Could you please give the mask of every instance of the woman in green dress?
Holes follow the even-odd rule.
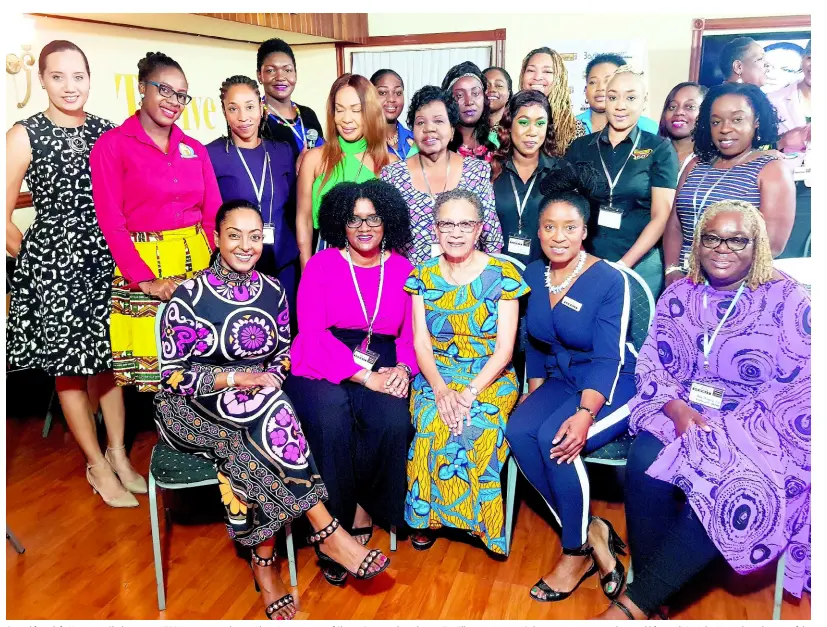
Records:
[[[415,549],[425,550],[434,543],[433,530],[446,526],[465,530],[481,539],[488,550],[505,555],[506,547],[500,474],[509,450],[504,435],[507,418],[519,398],[518,381],[511,362],[519,317],[518,298],[530,291],[514,266],[475,249],[482,230],[482,205],[475,193],[459,188],[438,195],[434,211],[436,228],[443,254],[417,266],[404,286],[413,296],[414,341],[420,373],[412,383],[411,411],[416,431],[408,456],[408,490],[405,507],[405,521],[415,531],[410,538]]]

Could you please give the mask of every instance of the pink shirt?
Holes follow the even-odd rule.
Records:
[[[353,283],[348,263],[339,249],[331,248],[319,252],[308,261],[299,285],[297,301],[297,317],[300,329],[291,347],[292,374],[313,379],[324,379],[337,384],[359,372],[362,368],[354,363],[352,351],[329,331],[330,327],[367,330],[367,326]],[[385,261],[385,276],[380,308],[373,327],[374,333],[396,336],[397,361],[407,364],[414,374],[419,373],[413,344],[412,297],[402,288],[413,267],[409,261],[395,252]],[[377,299],[380,270],[379,266],[371,268],[354,268],[369,317],[373,315]]]
[[[177,125],[172,126],[168,153],[164,153],[147,134],[141,125],[138,112],[118,127],[103,134],[96,143],[90,155],[93,197],[99,224],[119,270],[131,285],[156,278],[152,269],[141,259],[129,234],[136,232],[155,232],[190,227],[201,222],[210,245],[214,247],[215,216],[222,201],[213,168],[205,147],[196,140],[185,135]]]

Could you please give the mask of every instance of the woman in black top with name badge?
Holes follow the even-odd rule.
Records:
[[[592,207],[587,244],[589,252],[608,261],[617,262],[632,268],[645,280],[656,299],[663,287],[663,261],[660,244],[675,194],[679,166],[676,153],[669,140],[639,129],[638,121],[646,102],[646,91],[641,75],[621,67],[608,85],[606,102],[607,126],[601,131],[575,140],[566,154],[565,159],[573,163],[587,161],[606,176],[606,192],[594,194],[590,199]]]

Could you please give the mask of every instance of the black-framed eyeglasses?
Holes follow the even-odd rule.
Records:
[[[719,236],[712,234],[703,234],[701,237],[701,244],[708,249],[717,249],[723,241],[731,252],[739,252],[745,249],[747,245],[754,241],[750,238],[737,236],[728,238],[720,238]]]
[[[168,85],[152,81],[145,81],[147,84],[154,85],[158,90],[161,96],[165,98],[175,97],[179,104],[186,106],[192,101],[192,96],[189,95],[183,92],[176,92],[173,88]]]
[[[476,227],[481,222],[468,220],[466,221],[456,222],[443,220],[436,222],[437,229],[442,233],[452,233],[458,226],[463,233],[472,233]]]
[[[373,214],[363,218],[353,215],[348,218],[346,224],[347,228],[356,229],[361,228],[362,224],[366,222],[369,227],[374,228],[381,226],[383,224],[383,220],[381,216],[377,214]]]

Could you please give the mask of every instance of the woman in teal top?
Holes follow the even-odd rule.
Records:
[[[384,166],[397,159],[386,151],[385,120],[376,88],[362,75],[344,74],[335,81],[329,94],[327,106],[327,135],[332,139],[320,147],[309,150],[300,161],[297,190],[296,232],[302,271],[314,251],[325,248],[324,242],[318,239],[318,214],[322,197],[337,184],[343,182],[363,182],[377,177]]]

